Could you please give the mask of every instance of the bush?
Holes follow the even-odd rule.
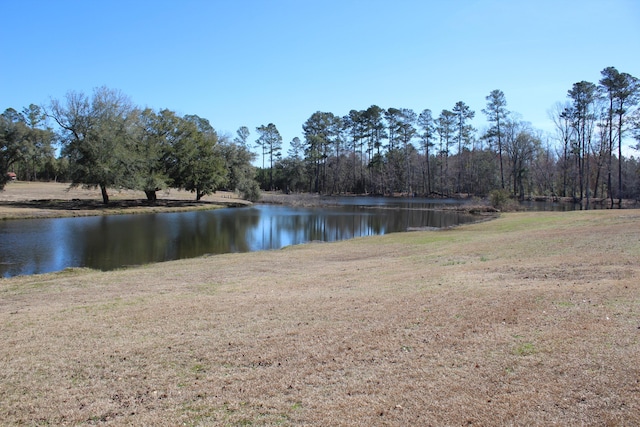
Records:
[[[243,199],[253,202],[255,202],[259,200],[261,196],[261,192],[258,183],[254,180],[246,180],[240,184],[238,189],[240,192]]]
[[[511,195],[507,190],[503,189],[498,189],[496,190],[492,190],[489,194],[489,200],[492,206],[497,209],[502,211],[511,210],[517,210],[517,203],[511,199]]]

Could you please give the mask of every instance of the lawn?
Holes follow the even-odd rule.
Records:
[[[446,425],[640,425],[640,210],[604,210],[557,213],[508,213],[495,220],[445,230],[390,234],[335,243],[315,243],[271,251],[203,257],[108,272],[74,269],[50,274],[0,279],[0,420],[9,425],[278,425],[283,426]]]

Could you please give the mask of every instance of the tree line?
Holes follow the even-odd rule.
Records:
[[[330,194],[420,195],[449,197],[456,195],[485,196],[496,190],[521,199],[528,195],[567,197],[586,204],[607,199],[611,206],[625,198],[640,198],[640,164],[637,158],[623,156],[623,143],[633,137],[640,142],[640,84],[637,78],[609,66],[602,71],[599,83],[580,81],[568,89],[566,101],[557,103],[549,114],[555,125],[554,135],[545,134],[508,109],[505,93],[497,89],[488,93],[482,113],[489,124],[481,133],[471,125],[476,113],[461,100],[437,115],[428,108],[418,113],[408,108],[382,108],[376,105],[342,115],[316,111],[302,125],[302,139],[295,137],[283,157],[283,139],[274,123],[256,127],[257,137],[252,145],[248,128],[242,125],[235,138],[218,134],[207,120],[196,115],[179,116],[169,109],[157,111],[135,107],[124,94],[101,86],[90,96],[70,91],[63,100],[54,100],[46,107],[31,105],[19,112],[9,107],[0,117],[0,189],[8,178],[6,173],[12,169],[23,179],[53,179],[100,188],[106,204],[110,187],[143,190],[149,200],[155,200],[157,191],[176,187],[196,193],[196,200],[221,188],[240,192],[251,201],[259,198],[259,189]],[[54,155],[56,143],[61,148],[59,157]],[[260,156],[261,168],[251,165]],[[48,126],[53,121],[58,131]]]
[[[567,91],[567,101],[557,104],[551,115],[556,127],[556,135],[545,135],[508,108],[505,94],[500,90],[493,90],[486,97],[486,106],[482,111],[488,122],[488,128],[480,133],[471,124],[476,114],[462,100],[437,115],[427,108],[418,113],[408,108],[381,108],[375,104],[364,110],[351,110],[345,115],[317,111],[302,126],[304,139],[293,138],[286,156],[282,156],[282,139],[274,124],[260,127],[256,147],[261,150],[263,162],[258,176],[262,189],[281,189],[287,191],[308,191],[326,194],[361,193],[387,195],[395,194],[448,196],[464,194],[484,196],[495,190],[503,190],[521,199],[528,195],[544,195],[570,198],[588,204],[594,199],[609,198],[611,205],[616,199],[640,197],[640,168],[636,157],[625,158],[622,152],[625,136],[640,138],[640,114],[637,108],[640,96],[638,79],[609,66],[601,72],[602,78],[598,84],[580,81]]]

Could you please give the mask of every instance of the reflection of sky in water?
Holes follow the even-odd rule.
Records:
[[[97,216],[88,218],[68,218],[33,220],[19,220],[5,221],[0,224],[0,269],[3,277],[19,274],[31,274],[40,272],[61,270],[70,265],[75,265],[78,261],[73,252],[69,250],[68,246],[73,240],[82,237],[75,235],[74,228],[70,226],[79,220],[85,223],[98,220]]]
[[[253,207],[177,213],[5,221],[0,222],[0,275],[4,277],[61,270],[68,267],[88,267],[105,270],[127,266],[214,254],[272,249],[315,241],[333,241],[406,230],[410,227],[430,226],[441,227],[469,221],[471,217],[451,212],[425,211],[423,202],[418,199],[400,199],[384,204],[389,198],[331,198],[337,202],[344,202],[335,207],[309,208],[267,205],[257,205]]]

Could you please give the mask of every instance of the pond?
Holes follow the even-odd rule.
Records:
[[[454,211],[432,210],[456,202],[421,199],[393,199],[361,197],[333,198],[335,206],[309,208],[259,204],[249,207],[175,213],[0,221],[0,276],[7,277],[58,271],[70,267],[86,267],[103,270],[111,270],[124,267],[213,254],[266,250],[315,241],[337,241],[357,237],[405,231],[412,228],[433,227],[442,228],[475,221],[477,217]]]

